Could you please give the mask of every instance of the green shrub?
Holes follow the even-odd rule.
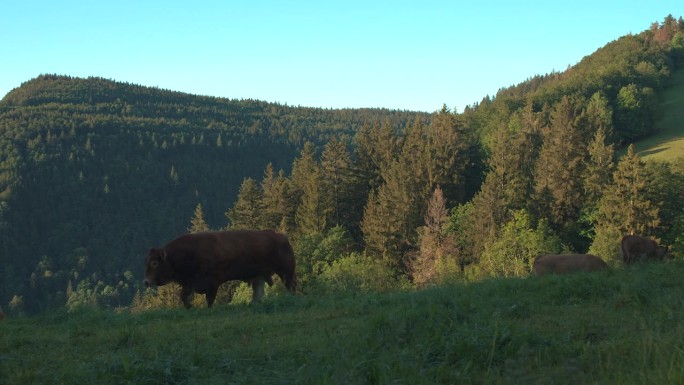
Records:
[[[374,259],[364,254],[352,253],[347,256],[340,258],[324,269],[317,280],[323,291],[334,292],[338,291],[347,292],[351,291],[368,293],[369,292],[385,292],[400,287],[405,286],[406,282],[395,277],[393,272],[382,260]]]

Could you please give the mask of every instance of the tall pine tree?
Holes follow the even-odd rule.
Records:
[[[189,227],[187,231],[193,233],[200,232],[211,230],[210,229],[204,218],[203,209],[201,203],[198,203],[194,211],[193,217],[191,219],[191,223]]]
[[[332,227],[341,225],[347,228],[355,227],[360,217],[357,213],[361,211],[359,207],[354,200],[355,196],[354,189],[360,185],[352,169],[352,162],[345,138],[333,137],[325,146],[322,152],[320,164],[321,176],[321,187],[323,192],[322,203],[326,209],[328,221],[327,226]]]
[[[262,192],[254,179],[250,178],[245,178],[239,190],[238,197],[233,207],[226,212],[226,215],[229,220],[229,227],[232,229],[260,229],[263,222],[261,215]]]
[[[619,162],[613,176],[613,182],[606,190],[599,202],[596,218],[596,236],[589,251],[607,259],[616,258],[619,253],[619,245],[622,235],[633,234],[645,236],[652,236],[659,224],[659,209],[648,198],[647,192],[648,182],[644,176],[643,169],[644,165],[634,150],[634,146],[630,145],[626,154]]]
[[[424,285],[430,282],[443,281],[449,275],[461,271],[456,257],[457,251],[454,240],[446,234],[445,229],[447,225],[448,213],[444,196],[441,188],[437,185],[428,203],[424,221],[424,226],[420,228],[420,243],[417,255],[412,264],[412,274],[413,282],[418,285]]]
[[[293,165],[291,181],[291,190],[297,198],[297,205],[295,214],[296,232],[301,235],[314,234],[320,234],[326,229],[328,210],[324,203],[325,194],[322,189],[321,180],[322,171],[319,165],[315,158],[315,151],[313,143],[307,142],[301,152],[299,157],[294,161]]]
[[[283,170],[279,171],[277,177],[274,173],[273,166],[269,163],[266,169],[261,183],[262,195],[262,228],[276,230],[285,233],[294,226],[294,216],[295,202],[291,198],[289,182]]]
[[[583,158],[586,147],[585,140],[577,123],[577,111],[569,98],[565,96],[555,106],[551,115],[551,124],[543,133],[543,143],[536,164],[535,173],[537,205],[540,209],[539,216],[547,218],[552,225],[561,232],[578,219],[583,200]]]

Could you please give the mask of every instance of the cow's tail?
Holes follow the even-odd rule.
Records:
[[[283,258],[286,262],[286,270],[284,273],[283,280],[286,287],[291,293],[295,294],[297,285],[296,268],[296,264],[294,252],[292,247],[290,243],[286,240],[284,245]]]
[[[621,241],[621,255],[623,263],[628,264],[630,264],[632,261],[628,251],[627,244],[627,242],[628,236],[624,236]]]

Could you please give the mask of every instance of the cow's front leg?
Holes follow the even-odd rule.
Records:
[[[181,295],[181,299],[186,309],[190,309],[192,306],[190,298],[193,291],[191,287],[186,286],[182,286]]]
[[[215,300],[217,294],[218,288],[219,287],[210,287],[207,291],[205,295],[208,307],[211,308]]]
[[[251,284],[253,292],[252,297],[252,303],[259,301],[263,296],[264,294],[264,287],[265,281],[263,277],[257,277],[251,280]]]

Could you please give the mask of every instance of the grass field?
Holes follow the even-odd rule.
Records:
[[[648,159],[660,161],[671,161],[679,157],[684,156],[684,70],[680,70],[672,74],[670,82],[660,97],[661,103],[659,110],[659,115],[655,124],[656,134],[643,140],[635,144],[635,148],[644,159]]]
[[[152,311],[134,314],[104,310],[60,311],[36,317],[22,317],[0,321],[0,384],[683,384],[684,377],[684,263],[670,262],[589,274],[488,280],[477,284],[448,286],[420,291],[365,295],[350,293],[328,296],[303,295],[269,298],[257,305],[219,305],[212,309],[202,308]]]

